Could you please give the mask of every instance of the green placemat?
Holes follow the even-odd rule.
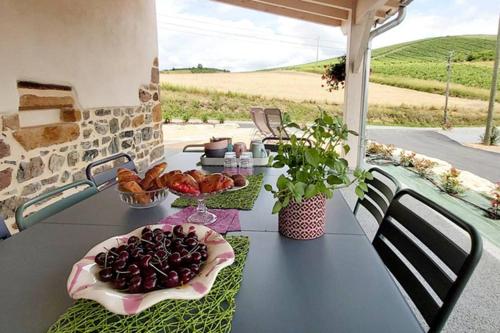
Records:
[[[263,179],[263,174],[246,176],[250,184],[246,188],[236,191],[223,193],[207,199],[205,202],[207,207],[215,209],[219,208],[226,209],[230,209],[251,210],[261,190]],[[196,206],[196,200],[185,198],[178,198],[172,203],[172,207],[178,207],[178,208],[190,206]]]
[[[232,246],[235,252],[235,261],[232,265],[221,270],[209,294],[199,300],[168,300],[161,302],[146,310],[136,315],[130,316],[117,315],[110,312],[96,302],[88,300],[79,300],[62,315],[49,329],[48,333],[83,333],[166,332],[172,333],[177,332],[230,332],[233,315],[235,311],[235,297],[240,287],[245,262],[249,247],[249,238],[244,236],[227,236],[227,240]]]

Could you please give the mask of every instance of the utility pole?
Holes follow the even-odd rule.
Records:
[[[498,71],[499,64],[500,58],[500,15],[499,20],[497,36],[496,49],[495,61],[494,62],[492,78],[488,110],[487,120],[483,143],[486,145],[491,145],[491,137],[493,126],[493,115],[495,103],[497,87]]]
[[[316,58],[316,62],[320,61],[319,60],[319,48],[320,40],[320,36],[318,36],[317,39],[317,47]]]
[[[447,128],[448,126],[448,105],[449,93],[451,77],[451,65],[452,63],[453,51],[450,51],[448,55],[447,64],[447,81],[445,95],[444,120],[443,118],[443,128]]]

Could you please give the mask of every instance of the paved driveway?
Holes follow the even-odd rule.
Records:
[[[447,137],[430,129],[429,130],[405,128],[368,128],[367,133],[367,138],[385,144],[393,144],[397,147],[413,151],[448,162],[459,169],[465,170],[491,181],[495,182],[500,180],[500,154],[466,147]]]

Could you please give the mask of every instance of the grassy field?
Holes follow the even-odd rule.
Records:
[[[174,74],[185,73],[212,73],[229,72],[228,70],[215,68],[205,67],[192,67],[188,68],[173,68],[170,70],[162,70],[161,73],[163,74],[176,73]]]
[[[318,107],[337,115],[342,115],[342,106],[338,104],[308,100],[300,102],[277,98],[266,98],[261,96],[230,92],[220,92],[195,88],[191,88],[162,83],[161,88],[161,101],[164,117],[171,119],[199,119],[250,120],[249,109],[254,106],[276,107],[287,113],[293,121],[304,123],[313,119],[318,115],[319,111]],[[401,105],[402,106],[370,105],[368,119],[369,124],[423,127],[440,127],[442,119],[442,111],[435,107],[428,107]],[[485,111],[453,108],[450,115],[454,126],[475,126],[485,124]],[[496,123],[500,122],[500,114],[496,113]]]
[[[450,51],[454,52],[453,57],[451,95],[459,97],[482,99],[488,99],[491,81],[495,44],[495,36],[483,35],[475,35],[473,36],[453,36],[432,38],[375,49],[372,53],[372,61],[371,68],[372,72],[371,81],[378,83],[428,92],[444,94],[447,76],[446,61]],[[323,73],[323,65],[338,61],[334,59],[329,59],[323,61],[295,66],[285,68],[287,69],[318,73]],[[500,102],[500,95],[496,98]]]

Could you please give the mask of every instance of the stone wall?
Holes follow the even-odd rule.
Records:
[[[163,135],[161,127],[162,118],[159,97],[159,83],[158,62],[155,58],[151,72],[151,81],[149,85],[139,87],[138,96],[138,106],[129,106],[81,109],[72,87],[64,97],[47,97],[47,89],[36,87],[17,86],[20,94],[19,110],[11,113],[0,114],[0,214],[7,220],[7,224],[11,231],[15,231],[14,214],[17,207],[28,199],[67,183],[85,178],[85,167],[91,162],[119,152],[125,152],[131,155],[140,171],[164,157]],[[60,109],[60,122],[53,124],[46,124],[38,126],[21,127],[19,114],[27,110],[41,110],[50,108]]]

